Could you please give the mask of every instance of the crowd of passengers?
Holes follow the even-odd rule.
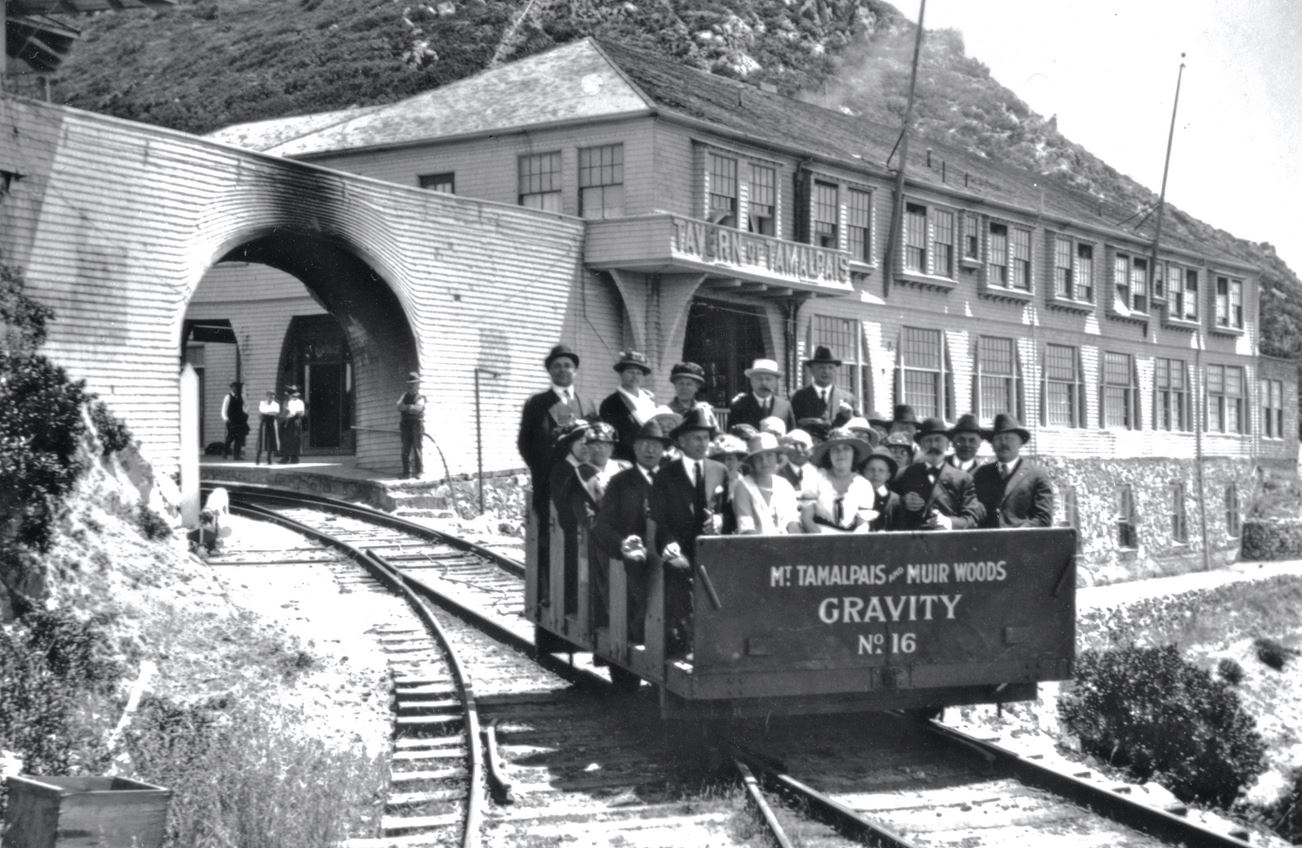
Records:
[[[628,576],[630,639],[640,643],[647,595],[647,559],[652,553],[664,563],[668,653],[683,655],[689,642],[696,539],[701,535],[831,533],[1051,526],[1053,513],[1053,490],[1043,469],[1020,452],[1031,436],[1012,413],[1000,413],[984,428],[974,414],[963,414],[952,427],[936,416],[918,420],[909,405],[897,405],[890,419],[876,412],[863,415],[856,396],[837,385],[841,362],[823,345],[804,364],[813,380],[786,399],[777,394],[783,376],[775,360],[759,358],[744,372],[751,386],[728,403],[728,432],[720,432],[711,406],[696,399],[706,382],[704,368],[692,362],[678,362],[669,374],[675,397],[663,405],[641,384],[652,372],[645,356],[636,351],[623,351],[614,366],[620,385],[597,405],[575,389],[580,358],[566,345],[556,345],[544,361],[553,385],[525,402],[517,444],[531,472],[534,514],[545,517],[552,508],[564,537],[566,594],[573,598],[578,550],[573,540],[581,526],[588,531],[595,626],[605,625],[611,560],[622,560]],[[548,521],[539,521],[540,551],[548,550]],[[543,555],[539,563],[541,585],[547,586],[548,563]],[[993,462],[978,454],[984,440],[992,445]],[[649,518],[656,538],[646,538]]]

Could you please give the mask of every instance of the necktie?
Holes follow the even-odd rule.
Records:
[[[699,461],[695,461],[695,470],[694,493],[694,504],[698,517],[702,517],[706,509],[706,491],[703,468],[703,464]]]
[[[762,404],[762,409],[766,418],[771,410],[772,399],[767,397]]]
[[[1010,475],[1010,468],[1007,464],[1001,463],[999,468],[1000,474],[1002,480],[1006,481]]]

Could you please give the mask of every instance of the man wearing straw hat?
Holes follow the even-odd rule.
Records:
[[[420,373],[410,372],[406,381],[406,390],[396,403],[400,414],[401,458],[403,479],[413,476],[418,479],[423,475],[423,420],[426,404],[426,397],[420,393]]]
[[[994,447],[996,462],[984,464],[974,473],[974,487],[985,512],[981,526],[985,528],[1018,527],[1050,527],[1053,521],[1054,494],[1048,477],[1039,465],[1020,456],[1020,450],[1030,439],[1030,434],[1012,414],[1002,413],[995,416],[992,428],[982,434]]]
[[[763,358],[753,360],[753,365],[744,372],[751,385],[750,391],[738,394],[730,401],[728,421],[730,427],[740,424],[749,424],[758,431],[762,420],[769,417],[781,418],[786,430],[794,429],[795,421],[790,402],[777,394],[782,375],[775,360]]]

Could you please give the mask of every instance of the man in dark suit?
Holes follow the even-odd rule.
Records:
[[[517,443],[518,450],[530,470],[533,502],[541,526],[545,526],[549,500],[548,483],[556,431],[580,418],[595,414],[596,406],[590,400],[578,395],[573,385],[579,366],[579,356],[565,344],[557,344],[543,361],[553,383],[548,389],[530,397],[523,408]]]
[[[629,640],[636,643],[644,642],[644,627],[648,596],[646,534],[652,484],[670,440],[664,433],[657,421],[653,419],[640,428],[633,442],[636,463],[634,467],[620,472],[612,478],[600,503],[592,529],[592,542],[607,559],[622,559],[627,579]]]
[[[728,501],[726,465],[705,457],[711,441],[718,432],[710,409],[699,407],[690,411],[671,433],[682,455],[680,459],[668,464],[657,473],[653,482],[650,504],[651,519],[656,523],[655,548],[665,565],[665,585],[667,652],[680,656],[690,650],[692,580],[698,536],[719,534]]]
[[[795,428],[795,420],[790,402],[777,394],[782,375],[775,360],[762,358],[753,360],[753,365],[744,372],[751,385],[751,390],[737,395],[730,401],[728,421],[730,427],[745,423],[759,430],[761,420],[770,417],[776,417],[782,420],[788,431]]]
[[[1030,434],[1011,414],[1001,413],[994,418],[993,428],[983,434],[991,443],[997,460],[982,466],[974,473],[974,485],[985,514],[980,526],[984,528],[1017,527],[1050,527],[1053,521],[1054,498],[1051,483],[1039,464],[1020,457],[1020,450],[1030,439]]]
[[[972,475],[981,464],[976,455],[979,449],[983,436],[977,417],[973,414],[967,413],[960,416],[954,427],[950,429],[949,434],[954,451],[946,458],[947,463]]]
[[[794,416],[798,423],[801,419],[821,418],[829,422],[831,427],[840,427],[851,418],[859,414],[858,399],[851,393],[835,386],[836,377],[841,361],[832,356],[829,347],[817,345],[814,357],[805,361],[813,376],[813,383],[792,394],[791,401]]]
[[[617,390],[602,400],[598,411],[599,419],[614,426],[617,435],[614,458],[631,462],[634,458],[632,443],[642,421],[649,419],[655,410],[655,399],[653,394],[642,387],[642,381],[653,372],[644,354],[634,350],[621,352],[620,358],[613,367],[619,375],[620,385]]]
[[[945,463],[945,454],[949,444],[948,429],[940,418],[927,418],[922,423],[915,437],[921,450],[921,459],[902,471],[893,482],[893,488],[900,496],[900,503],[895,512],[894,530],[968,529],[978,526],[984,513],[977,498],[971,477],[966,473]]]

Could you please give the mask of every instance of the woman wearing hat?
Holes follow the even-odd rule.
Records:
[[[651,374],[652,370],[645,355],[635,350],[621,351],[620,358],[613,367],[619,377],[620,384],[616,390],[602,400],[598,408],[598,414],[602,421],[609,423],[615,428],[617,435],[614,455],[618,458],[631,461],[633,457],[632,442],[642,422],[649,420],[654,413],[656,406],[654,394],[641,386],[643,381]]]
[[[872,510],[876,496],[870,483],[855,470],[867,459],[870,449],[867,443],[846,430],[838,428],[831,431],[827,439],[815,447],[811,459],[819,471],[802,495],[805,503],[802,509],[801,522],[805,533],[860,533],[870,531],[869,523],[878,516]]]
[[[675,393],[667,405],[672,412],[679,416],[684,416],[699,403],[696,396],[706,383],[705,371],[699,364],[692,362],[679,362],[671,368],[670,381]]]
[[[770,433],[759,433],[749,442],[741,476],[732,485],[731,498],[738,534],[784,534],[801,532],[801,521],[795,491],[788,481],[776,473],[781,449],[777,437]]]

